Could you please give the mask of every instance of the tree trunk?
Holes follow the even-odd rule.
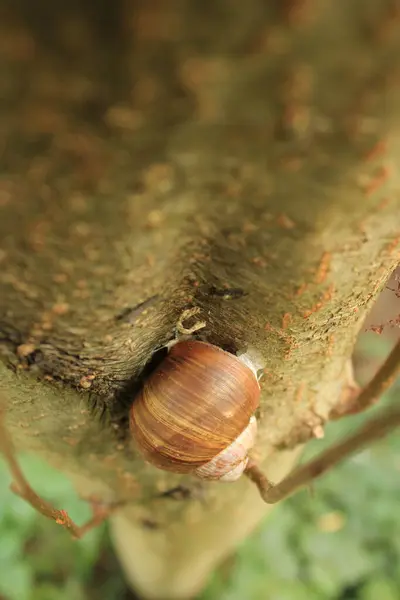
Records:
[[[323,1],[138,1],[2,2],[0,18],[0,48],[3,94],[0,199],[1,212],[1,386],[7,397],[8,426],[19,449],[37,452],[75,480],[78,491],[128,503],[112,520],[114,542],[129,579],[147,598],[185,598],[197,592],[216,563],[255,526],[267,511],[248,479],[232,484],[207,483],[160,471],[145,464],[132,447],[127,428],[129,406],[140,383],[139,377],[154,351],[174,337],[176,324],[185,309],[198,306],[208,341],[228,349],[255,348],[265,360],[257,451],[271,479],[279,480],[293,466],[303,442],[319,431],[339,397],[354,340],[369,309],[399,259],[399,119],[400,15],[393,0]]]

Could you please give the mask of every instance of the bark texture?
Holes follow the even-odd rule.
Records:
[[[345,375],[344,368],[365,315],[399,259],[400,207],[398,160],[400,153],[400,12],[394,0],[259,1],[251,0],[97,2],[3,1],[0,10],[0,51],[2,92],[0,210],[1,245],[0,384],[7,396],[8,426],[19,448],[37,452],[75,479],[80,490],[129,503],[113,520],[114,539],[130,580],[149,598],[186,598],[200,590],[211,568],[256,524],[266,509],[247,480],[230,485],[203,483],[146,466],[132,447],[127,430],[128,409],[144,369],[156,349],[174,337],[176,324],[185,309],[198,306],[207,340],[232,351],[252,347],[265,359],[258,451],[272,479],[282,477],[295,461],[301,443],[316,433],[337,401]]]

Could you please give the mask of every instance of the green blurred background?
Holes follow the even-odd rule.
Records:
[[[313,494],[302,492],[278,506],[264,523],[212,577],[200,600],[400,600],[400,435],[395,434],[346,461],[315,484]],[[107,527],[98,528],[79,542],[73,541],[66,532],[38,514],[9,490],[10,477],[4,465],[0,461],[0,600],[115,600],[133,600],[134,596],[127,588],[109,542]],[[59,507],[65,508],[80,524],[90,515],[87,505],[78,499],[65,478],[38,460],[31,457],[21,457],[21,463],[34,489]],[[368,380],[389,350],[393,340],[368,332],[360,337],[355,357],[358,380]],[[400,386],[398,381],[377,406],[366,414],[327,426],[325,440],[313,442],[307,449],[305,459],[356,426],[384,404],[399,401]]]

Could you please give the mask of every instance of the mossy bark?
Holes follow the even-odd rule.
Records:
[[[272,478],[280,478],[294,463],[299,447],[326,419],[341,392],[347,360],[364,317],[399,258],[400,226],[399,174],[396,166],[400,152],[399,116],[400,17],[392,0],[250,2],[220,1],[55,2],[22,0],[1,5],[0,42],[3,93],[1,165],[1,386],[7,397],[8,424],[18,448],[38,452],[75,479],[80,490],[130,503],[114,520],[115,537],[129,576],[148,597],[186,597],[199,590],[211,568],[266,512],[248,480],[229,485],[200,483],[191,478],[166,474],[143,464],[128,439],[127,412],[141,374],[154,351],[174,336],[176,323],[185,309],[198,306],[208,341],[229,349],[256,348],[265,359],[258,452]]]

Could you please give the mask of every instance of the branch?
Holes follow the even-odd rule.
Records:
[[[267,478],[253,460],[249,461],[245,473],[257,486],[264,501],[270,504],[276,503],[291,495],[300,488],[305,486],[329,470],[347,456],[362,449],[366,445],[381,438],[400,426],[400,407],[392,407],[369,421],[354,434],[332,446],[322,453],[316,458],[296,469],[278,484],[274,485]]]
[[[372,379],[349,404],[336,407],[330,412],[330,419],[335,420],[347,415],[355,414],[361,412],[369,407],[392,385],[396,378],[400,373],[400,340],[393,349],[384,363]]]
[[[258,466],[254,460],[250,459],[245,472],[249,479],[256,484],[264,501],[268,503],[275,503],[285,498],[323,474],[349,455],[360,450],[366,445],[380,438],[400,426],[400,407],[392,407],[370,420],[354,434],[332,446],[316,458],[296,469],[278,484],[271,483]],[[332,411],[331,418],[336,419],[346,415],[358,413],[371,406],[395,380],[400,371],[400,340],[376,374],[372,379],[353,400],[350,405]]]
[[[96,527],[106,520],[111,513],[117,506],[117,504],[107,505],[93,499],[89,500],[94,515],[83,526],[78,526],[69,516],[65,510],[59,510],[55,508],[48,502],[35,493],[27,481],[16,459],[12,441],[9,435],[5,424],[4,411],[0,406],[0,451],[4,456],[14,480],[10,487],[13,492],[22,498],[43,516],[53,520],[67,530],[73,538],[78,539],[82,537],[90,530]]]

